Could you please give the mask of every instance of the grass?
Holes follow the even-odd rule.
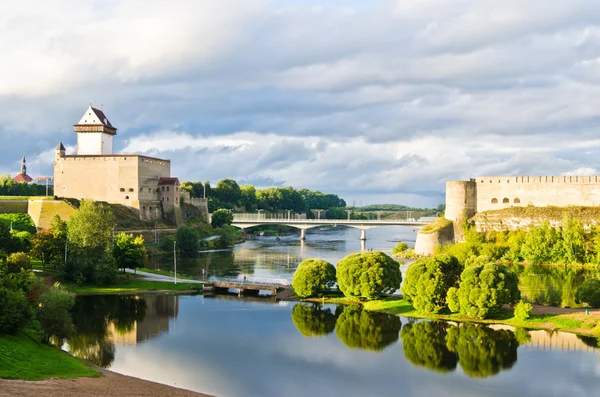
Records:
[[[437,220],[427,225],[420,230],[419,233],[424,234],[431,234],[436,232],[447,227],[452,226],[452,221],[448,220],[444,218],[438,218]]]
[[[174,277],[174,273],[172,271],[168,271],[157,269],[138,268],[138,271],[160,275],[172,277]],[[177,279],[195,280],[197,280],[193,277],[182,275],[178,273],[177,275]]]
[[[503,310],[493,318],[483,320],[464,316],[458,313],[451,313],[447,308],[437,313],[425,313],[414,309],[409,302],[401,298],[391,297],[370,301],[348,301],[338,297],[327,298],[323,299],[315,299],[310,301],[329,303],[361,304],[368,311],[381,311],[392,314],[401,315],[407,317],[460,322],[490,324],[503,324],[521,328],[534,329],[557,330],[579,334],[596,335],[600,332],[600,319],[595,316],[586,315],[581,312],[576,312],[560,314],[553,314],[533,315],[524,321],[514,317],[511,311]]]
[[[53,346],[39,344],[39,337],[32,329],[16,335],[0,336],[0,378],[8,379],[39,380],[54,378],[99,377],[100,373],[88,367],[81,361]]]
[[[175,284],[171,282],[153,281],[134,279],[128,280],[120,279],[117,283],[105,286],[84,285],[80,285],[70,282],[62,283],[70,291],[79,294],[115,294],[140,291],[178,291],[201,290],[202,284],[179,282]]]
[[[55,198],[52,196],[0,196],[0,201],[4,201],[23,200],[52,200]]]

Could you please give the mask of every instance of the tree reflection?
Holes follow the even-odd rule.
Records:
[[[323,336],[331,333],[335,329],[336,317],[329,308],[323,309],[318,305],[312,305],[298,304],[293,307],[291,315],[292,316],[292,320],[297,330],[305,336],[310,337],[314,337]]]
[[[442,322],[428,322],[410,323],[402,328],[401,334],[405,358],[415,365],[423,367],[440,372],[449,372],[455,370],[458,361],[458,357],[456,353],[449,350],[446,345],[446,339],[450,325]]]
[[[102,367],[109,367],[114,359],[115,348],[113,331],[121,335],[131,332],[136,322],[140,322],[145,318],[146,304],[145,299],[134,296],[82,296],[77,298],[72,313],[73,319],[76,329],[76,334],[69,339],[69,346],[72,354]]]
[[[399,337],[399,333],[402,325],[399,317],[394,315],[365,311],[359,306],[347,306],[336,321],[336,333],[338,337],[343,343],[349,347],[376,351],[380,351],[397,341]]]
[[[469,324],[464,324],[459,327],[451,327],[448,331],[446,342],[447,348],[458,355],[459,362],[461,367],[466,374],[472,377],[486,377],[497,374],[502,370],[510,369],[517,362],[517,353],[518,343],[513,332],[506,330],[494,330],[487,327]]]

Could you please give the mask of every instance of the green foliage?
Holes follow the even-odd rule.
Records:
[[[133,234],[127,234],[123,232],[115,236],[115,243],[113,249],[113,254],[117,267],[123,269],[127,268],[134,269],[145,266],[148,262],[148,255],[144,243],[143,236],[134,237]]]
[[[7,252],[11,252],[12,248],[12,238],[9,227],[3,223],[0,223],[0,251]]]
[[[515,305],[514,312],[514,317],[521,320],[525,320],[529,318],[531,315],[532,309],[532,305],[529,303],[525,302],[521,300]]]
[[[221,249],[225,249],[230,247],[234,245],[236,240],[236,231],[234,227],[230,225],[225,225],[221,227],[216,229],[215,228],[215,233],[220,236],[215,242],[215,247]]]
[[[37,184],[19,183],[14,181],[10,175],[6,173],[0,176],[0,196],[27,196],[25,197],[19,197],[19,199],[25,199],[29,198],[28,196],[46,196],[46,186],[41,184]],[[49,195],[53,195],[53,187],[49,185]]]
[[[558,307],[561,305],[562,301],[561,291],[557,289],[551,284],[547,284],[547,286],[537,293],[532,299],[533,303],[542,305],[547,306],[551,306]]]
[[[392,249],[392,253],[395,255],[402,253],[408,249],[408,247],[407,243],[403,242],[398,242],[394,248]]]
[[[176,237],[177,246],[182,252],[189,253],[198,251],[198,245],[199,235],[197,231],[193,228],[189,226],[182,226],[177,230]]]
[[[69,244],[73,244],[79,248],[86,250],[86,255],[91,255],[97,257],[102,255],[103,251],[109,248],[110,244],[112,231],[114,224],[114,217],[112,213],[98,203],[88,200],[82,200],[79,209],[71,216],[68,222],[68,236]]]
[[[377,251],[371,252],[352,254],[347,256],[338,262],[337,267],[337,280],[339,288],[345,296],[359,298],[374,299],[385,293],[392,293],[398,289],[402,280],[402,276],[398,263],[390,257],[382,252]]]
[[[577,288],[575,297],[576,303],[587,303],[590,307],[595,308],[600,308],[600,279],[588,279],[578,288]]]
[[[21,271],[21,269],[28,270],[32,268],[31,263],[29,258],[26,253],[21,252],[11,254],[7,257],[5,262],[9,273],[17,273]]]
[[[499,310],[503,304],[515,304],[520,298],[520,293],[518,287],[518,277],[513,271],[504,266],[491,263],[466,267],[461,275],[459,288],[453,287],[449,289],[447,297],[447,302],[450,309],[454,312],[459,312],[464,315],[471,317],[483,319],[488,317],[489,313]]]
[[[296,294],[300,297],[305,297],[316,296],[330,290],[334,285],[336,281],[336,269],[331,263],[317,259],[307,259],[299,264],[293,276],[292,285]]]
[[[231,211],[227,209],[217,209],[211,216],[211,225],[213,228],[217,228],[221,227],[225,225],[230,225],[233,221],[233,215]]]
[[[14,334],[24,327],[31,319],[32,315],[32,311],[29,303],[23,291],[19,290],[11,290],[6,288],[0,287],[0,334]]]
[[[380,351],[397,341],[399,337],[399,333],[402,325],[399,317],[394,315],[363,310],[360,306],[347,306],[338,318],[336,322],[336,334],[341,341],[347,346],[351,348],[356,348],[376,351]]]
[[[423,367],[439,372],[452,372],[456,367],[458,362],[458,358],[456,353],[449,350],[446,345],[447,330],[450,326],[446,322],[425,321],[416,323],[409,323],[402,328],[400,335],[402,339],[403,350],[406,359],[415,365]]]
[[[453,226],[452,225],[452,221],[448,220],[444,218],[438,218],[437,220],[427,225],[420,230],[419,233],[424,234],[430,234],[438,231],[445,228]]]
[[[310,337],[316,337],[328,335],[334,331],[336,322],[336,317],[329,308],[323,309],[318,305],[312,305],[298,304],[293,307],[291,315],[293,323],[298,331],[305,336]]]
[[[69,256],[67,261],[62,269],[62,274],[65,280],[73,281],[80,285],[85,284],[107,285],[116,282],[117,278],[117,267],[111,251],[104,251],[101,256],[87,256],[85,250],[77,249],[69,250]]]
[[[528,263],[535,264],[551,263],[556,259],[557,255],[556,249],[562,245],[559,243],[560,237],[560,233],[550,225],[549,221],[545,221],[541,226],[532,228],[527,234],[523,243],[521,250],[521,255]]]
[[[67,236],[56,233],[49,229],[37,231],[37,233],[31,237],[31,244],[30,253],[32,257],[41,260],[43,265],[48,263],[57,264],[64,262],[65,238]]]
[[[464,324],[459,327],[452,327],[448,330],[447,343],[447,348],[458,355],[459,363],[465,374],[471,377],[477,377],[482,378],[491,376],[496,374],[503,370],[509,369],[517,362],[517,353],[518,343],[513,332],[506,330],[493,330],[488,327],[470,324]]]
[[[37,317],[43,331],[42,341],[47,344],[50,340],[53,337],[60,341],[68,337],[73,333],[74,329],[70,312],[75,302],[75,297],[64,289],[57,282],[53,287],[41,295],[40,300],[40,305],[37,313]]]
[[[433,312],[445,306],[447,293],[450,288],[456,285],[462,271],[463,267],[456,258],[446,255],[436,255],[438,256],[418,260],[410,265],[406,273],[406,277],[402,289],[402,294],[413,306],[417,310],[428,312]]]
[[[565,261],[572,264],[583,263],[585,255],[585,234],[583,226],[580,220],[572,218],[566,213],[563,219],[562,237]]]
[[[11,236],[11,252],[27,251],[29,249],[30,245],[31,234],[26,231],[20,231],[14,230],[10,232]]]
[[[0,213],[0,223],[4,223],[8,227],[12,226],[12,230],[25,231],[31,233],[36,233],[36,228],[31,218],[28,214],[24,213]]]

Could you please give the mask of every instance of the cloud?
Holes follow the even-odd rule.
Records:
[[[409,200],[406,204],[435,203],[443,201],[444,181],[486,174],[558,174],[595,172],[598,168],[600,101],[600,17],[595,0],[575,0],[571,2],[466,0],[406,0],[391,2],[293,2],[281,0],[181,1],[175,5],[156,0],[87,2],[59,0],[51,5],[27,1],[0,4],[0,50],[4,56],[0,68],[0,170],[14,171],[22,152],[27,154],[39,174],[51,173],[52,150],[60,140],[74,146],[76,136],[71,130],[90,100],[103,105],[109,118],[119,129],[114,145],[122,152],[138,152],[171,158],[173,170],[182,179],[216,180],[229,177],[256,184],[285,184],[338,192],[348,200],[366,201]]]

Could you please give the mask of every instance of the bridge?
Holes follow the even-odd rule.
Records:
[[[401,220],[354,220],[350,219],[346,220],[330,219],[302,219],[298,217],[266,216],[263,214],[235,214],[232,225],[242,230],[253,227],[263,225],[283,225],[296,228],[301,231],[300,240],[306,240],[306,230],[317,227],[330,225],[335,226],[346,226],[356,228],[361,230],[361,240],[366,240],[366,230],[377,227],[384,226],[408,226],[421,228],[431,222],[429,221],[420,221],[415,219]]]
[[[216,293],[225,293],[230,289],[238,289],[238,295],[258,295],[259,291],[270,291],[274,297],[277,295],[278,291],[290,287],[289,281],[284,279],[277,279],[260,281],[252,280],[245,280],[237,278],[211,278],[209,284],[209,288],[212,287],[212,290]]]

